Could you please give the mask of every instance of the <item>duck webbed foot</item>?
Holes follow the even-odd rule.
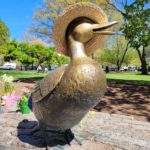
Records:
[[[39,124],[35,121],[29,121],[25,119],[26,120],[24,120],[19,124],[17,128],[18,128],[18,134],[17,132],[18,136],[22,135],[26,135],[31,136],[35,134],[36,133],[41,131]]]
[[[68,144],[69,146],[71,142],[74,138],[74,135],[70,129],[69,129],[65,131],[57,130],[58,131],[54,130],[46,129],[48,130],[43,129],[43,133],[45,138],[46,144],[48,146],[52,147],[57,145],[61,145],[62,146]]]
[[[60,149],[64,149],[65,145],[71,145],[72,140],[73,141],[80,145],[82,145],[80,141],[76,138],[70,129],[64,131],[60,131],[59,129],[59,131],[47,129],[48,130],[43,129],[43,134],[45,135],[43,135],[45,138],[46,149],[48,150],[52,148],[53,147]]]
[[[78,138],[72,133],[71,129],[69,129],[65,131],[65,137],[68,145],[71,145],[70,141],[72,141],[72,139],[80,145],[82,145],[82,144]]]
[[[50,128],[49,128],[43,124],[39,122],[33,121],[23,120],[23,121],[19,123],[16,135],[15,133],[12,134],[17,136],[23,141],[32,144],[32,145],[46,147],[47,150],[54,148],[55,149],[61,149],[61,150],[73,144],[77,144],[81,145],[81,144],[80,140],[76,138],[70,129],[64,130],[53,130]]]

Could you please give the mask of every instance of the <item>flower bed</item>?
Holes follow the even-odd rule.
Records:
[[[0,77],[0,107],[1,105],[0,109],[2,109],[4,106],[4,109],[11,110],[12,106],[13,107],[20,109],[20,111],[24,114],[29,114],[30,112],[30,110],[28,106],[28,100],[30,93],[30,89],[29,89],[25,87],[22,89],[23,93],[20,97],[20,95],[16,95],[15,89],[16,90],[13,82],[13,78],[12,76],[8,76],[5,74]]]

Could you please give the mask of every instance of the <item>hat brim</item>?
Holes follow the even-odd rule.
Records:
[[[95,23],[102,24],[107,24],[108,22],[107,16],[106,15],[101,8],[100,8],[94,4],[90,3],[80,2],[81,3],[77,3],[68,7],[56,18],[55,23],[53,29],[53,39],[56,46],[57,51],[66,55],[69,55],[68,49],[66,43],[66,32],[69,25],[72,21],[78,18],[83,17],[89,18],[91,20]],[[93,51],[97,49],[101,46],[104,41],[104,35],[100,35],[96,34],[91,40],[84,44],[86,53]]]

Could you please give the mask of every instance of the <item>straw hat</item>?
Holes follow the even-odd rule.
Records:
[[[106,15],[101,8],[100,9],[97,5],[90,3],[80,2],[66,8],[56,19],[55,22],[53,29],[53,39],[56,46],[57,51],[66,55],[69,55],[66,43],[66,34],[67,28],[72,21],[80,17],[84,17],[88,18],[94,22],[94,23],[103,24],[107,24],[108,22],[107,16]],[[100,35],[96,34],[91,40],[84,44],[85,48],[85,52],[87,53],[97,49],[100,47],[104,40],[104,35]]]

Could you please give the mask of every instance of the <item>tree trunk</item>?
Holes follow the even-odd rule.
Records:
[[[123,56],[120,62],[120,69],[124,61],[126,54],[128,50],[129,44],[129,42],[128,42],[125,49]]]
[[[119,73],[120,69],[121,66],[120,65],[120,59],[119,54],[120,56],[120,50],[118,44],[119,46],[118,41],[117,39],[117,63],[116,61],[117,66],[117,70]]]
[[[120,66],[121,68],[119,58],[117,61],[117,70],[119,73],[120,70]]]
[[[142,55],[141,56],[140,50],[137,50],[140,58],[141,64],[141,74],[144,75],[148,75],[148,72],[146,58],[145,47],[143,47]]]
[[[148,75],[147,65],[145,57],[142,59],[141,66],[142,75]]]

